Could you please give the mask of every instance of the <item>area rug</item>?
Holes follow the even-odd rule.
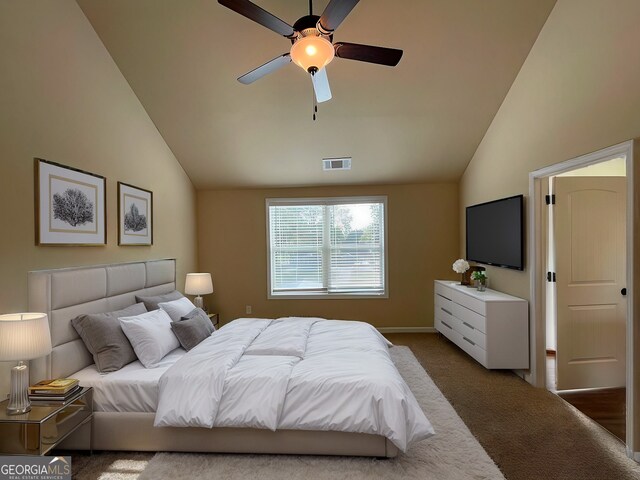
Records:
[[[301,479],[309,480],[336,479],[360,480],[375,478],[396,479],[473,480],[504,479],[502,474],[427,374],[407,347],[393,347],[390,351],[394,362],[436,430],[436,435],[415,445],[405,454],[400,454],[397,458],[383,460],[354,457],[338,457],[263,455],[199,454],[159,453],[147,462],[139,458],[126,459],[121,458],[118,468],[101,470],[100,480],[123,478],[143,480],[176,479],[205,480],[211,479],[222,480],[249,479],[272,480]]]

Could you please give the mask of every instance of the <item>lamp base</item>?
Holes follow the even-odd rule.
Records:
[[[204,305],[202,296],[199,295],[194,298],[194,305],[198,308],[200,308],[204,310]]]
[[[16,367],[11,368],[11,387],[7,409],[7,415],[17,415],[26,413],[31,410],[31,406],[28,395],[29,377],[28,366],[21,360]]]

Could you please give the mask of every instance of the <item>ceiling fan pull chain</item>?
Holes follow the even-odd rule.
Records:
[[[312,115],[313,121],[316,121],[317,115],[316,115],[318,110],[317,107],[317,101],[315,91],[315,89],[312,89],[312,103],[313,113]],[[315,71],[311,71],[310,74],[312,78],[312,82],[313,84],[313,79],[315,75]]]
[[[313,103],[313,121],[316,121],[317,115],[317,106],[316,101],[315,92],[312,91]]]

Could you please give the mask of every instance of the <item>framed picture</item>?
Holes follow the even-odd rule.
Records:
[[[46,160],[35,158],[35,205],[36,245],[100,246],[106,244],[106,181],[105,177]]]
[[[119,245],[153,245],[153,192],[120,182],[118,182],[118,225]]]

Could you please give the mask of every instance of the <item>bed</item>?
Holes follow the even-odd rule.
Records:
[[[135,296],[164,294],[175,290],[175,259],[153,261],[29,272],[29,310],[47,313],[50,321],[53,351],[48,357],[32,361],[30,371],[32,382],[45,378],[76,376],[87,386],[94,386],[96,403],[92,435],[88,426],[71,437],[62,446],[69,449],[123,450],[136,451],[169,451],[336,455],[394,457],[399,451],[396,445],[385,436],[367,433],[358,433],[319,429],[315,430],[219,427],[207,428],[195,426],[154,426],[162,406],[154,387],[160,379],[179,377],[163,374],[178,369],[176,364],[189,363],[184,350],[178,349],[164,359],[165,365],[147,371],[135,362],[105,377],[96,372],[92,357],[69,321],[81,313],[98,313],[122,309],[135,303]],[[225,335],[235,339],[240,329],[262,328],[259,321],[229,324],[203,343],[226,345],[221,339]],[[190,354],[206,347],[198,345]],[[122,388],[129,402],[123,401]],[[272,320],[264,320],[265,329]]]

